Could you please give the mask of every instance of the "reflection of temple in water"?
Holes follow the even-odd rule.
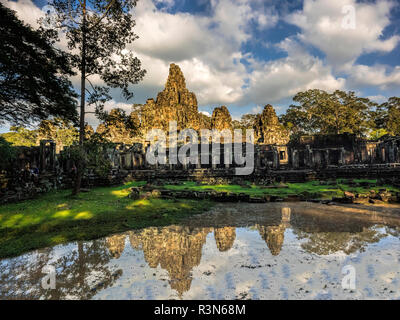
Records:
[[[262,238],[267,244],[268,248],[269,248],[272,255],[277,256],[280,252],[283,245],[284,239],[284,234],[287,227],[289,226],[291,213],[291,208],[281,208],[282,218],[281,223],[277,226],[268,226],[256,225],[256,229],[257,228]]]
[[[218,250],[222,252],[227,251],[231,249],[234,243],[236,236],[236,228],[234,227],[225,227],[221,228],[215,228],[214,231],[214,236]]]
[[[124,264],[121,266],[110,258],[118,259],[123,255],[128,234],[132,249],[143,251],[145,262],[152,268],[159,267],[167,271],[171,286],[180,296],[192,286],[192,270],[201,263],[203,248],[211,251],[215,260],[222,259],[218,252],[228,252],[233,248],[238,228],[248,226],[239,215],[237,220],[232,216],[221,215],[223,221],[229,220],[229,226],[223,223],[214,224],[202,221],[203,225],[198,227],[178,226],[170,226],[162,228],[149,228],[116,235],[86,243],[82,242],[74,243],[66,254],[64,250],[48,248],[10,260],[8,264],[0,264],[0,299],[16,298],[21,299],[62,299],[67,298],[90,299],[101,291],[113,286],[125,270]],[[261,205],[256,218],[249,225],[255,226],[261,237],[266,243],[272,255],[276,256],[281,253],[286,229],[290,226],[291,231],[301,243],[301,247],[305,252],[324,255],[340,251],[348,254],[363,250],[368,244],[377,243],[389,234],[398,237],[400,233],[400,219],[375,217],[369,215],[361,216],[338,214],[335,208],[313,206],[299,210],[294,205],[292,209],[280,207],[275,207],[266,213]],[[43,276],[42,268],[49,263],[57,266],[57,290],[46,290],[41,287],[40,280]],[[133,259],[131,263],[140,263],[142,268],[140,260]],[[205,247],[207,236],[210,243]],[[382,227],[386,227],[386,232],[381,231]],[[57,261],[51,262],[57,256]],[[4,272],[11,269],[14,272]],[[207,227],[211,225],[220,227]]]
[[[125,245],[126,234],[121,234],[123,235],[114,235],[106,238],[106,245],[109,250],[111,256],[114,258],[118,259],[124,251]]]
[[[134,231],[130,232],[130,241],[133,248],[143,250],[145,259],[151,268],[156,268],[158,265],[169,272],[171,288],[175,289],[180,295],[184,292],[189,290],[192,280],[191,273],[192,269],[200,263],[203,245],[205,244],[207,235],[212,229],[210,228],[198,228],[192,229],[188,227],[180,226],[171,226],[163,228],[149,228],[139,231]]]
[[[216,245],[220,252],[225,252],[230,250],[233,246],[236,236],[236,227],[230,226],[215,228],[192,228],[185,226],[169,226],[161,228],[153,227],[129,232],[129,238],[132,248],[143,251],[145,260],[151,268],[156,268],[159,266],[168,272],[170,279],[171,288],[176,290],[180,295],[189,290],[192,282],[191,272],[194,267],[199,265],[201,260],[203,246],[206,242],[206,238],[209,233],[213,231]],[[282,208],[281,212],[282,216],[280,224],[273,226],[266,226],[258,225],[256,226],[259,231],[261,236],[266,242],[270,250],[273,255],[278,255],[283,244],[284,238],[284,233],[290,221],[290,208]],[[112,257],[118,259],[124,251],[126,235],[114,235],[106,239],[106,244]]]

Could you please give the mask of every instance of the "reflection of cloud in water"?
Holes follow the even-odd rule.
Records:
[[[223,224],[225,210],[230,209],[227,205],[207,216],[197,216],[188,223],[179,226],[155,227],[132,231],[93,241],[76,243],[33,252],[17,258],[2,260],[0,264],[0,298],[27,298],[116,299],[169,299],[179,297],[186,299],[283,298],[364,298],[380,297],[380,292],[384,292],[386,297],[400,297],[398,285],[400,271],[395,268],[399,260],[399,220],[379,218],[376,225],[376,217],[341,214],[338,209],[325,206],[304,204],[291,204],[245,205],[246,211],[236,203],[237,214],[230,213]],[[356,266],[359,287],[353,295],[341,289],[341,269],[345,263]],[[42,267],[50,263],[57,267],[57,290],[52,292],[41,289]],[[369,265],[374,265],[372,280]],[[130,244],[126,242],[128,235]]]

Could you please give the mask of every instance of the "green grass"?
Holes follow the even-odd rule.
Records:
[[[381,188],[385,188],[392,192],[399,192],[400,189],[387,185],[376,186],[377,180],[370,180],[358,179],[352,180],[356,183],[367,182],[375,186],[366,187],[349,185],[346,180],[338,179],[335,184],[329,185],[322,184],[318,181],[311,181],[303,183],[287,183],[287,188],[280,188],[277,186],[276,188],[259,186],[253,184],[247,183],[247,186],[231,185],[199,185],[195,182],[185,182],[180,185],[165,185],[164,188],[172,190],[189,190],[200,191],[213,190],[218,192],[237,193],[244,193],[253,196],[262,196],[266,195],[277,196],[284,198],[290,195],[307,195],[312,198],[319,199],[329,199],[333,197],[342,197],[345,191],[362,194],[367,193],[372,189],[377,191]]]
[[[182,200],[171,200],[154,198],[134,200],[127,198],[129,192],[128,187],[142,185],[146,182],[132,182],[119,187],[97,188],[73,198],[70,190],[66,190],[48,193],[36,199],[13,204],[1,205],[0,210],[0,258],[18,255],[30,250],[54,245],[76,240],[88,240],[131,229],[172,224],[178,222],[183,218],[193,214],[200,213],[213,205],[208,201]]]
[[[75,198],[70,196],[71,190],[66,190],[48,193],[36,199],[13,204],[1,205],[0,210],[0,258],[18,255],[30,250],[36,249],[77,240],[89,240],[132,229],[173,224],[190,215],[203,212],[213,205],[211,201],[186,199],[174,200],[153,198],[137,200],[132,200],[127,197],[130,187],[145,185],[146,181],[129,183],[118,187],[107,187],[94,189]],[[311,198],[328,199],[334,197],[342,197],[345,190],[354,193],[367,193],[372,189],[377,191],[381,188],[385,188],[392,192],[400,192],[399,189],[387,185],[377,186],[375,180],[352,180],[356,183],[367,182],[375,185],[370,187],[350,186],[347,181],[342,179],[328,185],[315,181],[303,183],[288,183],[286,188],[268,188],[248,183],[244,186],[234,185],[199,185],[194,182],[185,182],[180,185],[166,185],[162,188],[174,190],[194,190],[199,191],[214,190],[219,192],[238,193],[243,193],[255,196],[269,195],[284,198],[290,195],[306,195]]]

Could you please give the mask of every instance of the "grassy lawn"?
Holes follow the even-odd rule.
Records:
[[[190,215],[203,212],[213,205],[211,201],[182,199],[177,200],[153,198],[134,200],[128,198],[129,187],[147,184],[143,181],[128,183],[122,186],[112,187],[96,188],[75,198],[70,197],[71,190],[64,190],[46,194],[36,199],[13,204],[1,205],[0,210],[0,258],[18,255],[31,250],[77,240],[89,240],[132,229],[173,224]],[[214,190],[219,192],[238,193],[244,193],[254,196],[270,195],[284,198],[290,195],[307,195],[311,198],[327,199],[343,196],[344,191],[355,193],[367,193],[372,189],[377,191],[381,188],[385,188],[392,192],[400,192],[398,188],[386,185],[377,187],[375,180],[354,180],[354,182],[368,182],[373,185],[366,187],[349,185],[346,181],[341,180],[328,184],[322,184],[317,181],[302,183],[288,183],[285,188],[279,187],[267,187],[259,186],[249,183],[245,185],[199,185],[194,182],[185,182],[180,185],[166,185],[161,188],[176,190],[194,190],[199,191]]]
[[[86,193],[82,193],[76,198],[70,197],[71,191],[67,190],[48,193],[36,199],[13,204],[8,204],[0,206],[0,258],[18,255],[30,250],[54,245],[76,240],[88,240],[131,229],[172,224],[189,215],[200,213],[211,207],[212,203],[207,201],[158,199],[154,198],[135,200],[127,198],[129,192],[128,188],[144,184],[144,182],[135,182],[116,187],[97,188]]]
[[[376,180],[366,180],[358,179],[352,180],[356,183],[368,182],[372,185],[368,187],[356,186],[352,186],[347,184],[346,180],[338,179],[335,184],[330,185],[322,184],[318,181],[311,181],[303,183],[287,183],[285,188],[277,186],[276,188],[259,186],[249,183],[245,186],[233,185],[199,185],[194,182],[186,182],[181,185],[165,185],[164,188],[172,190],[190,190],[201,191],[212,190],[220,192],[237,193],[244,193],[253,196],[261,196],[265,195],[278,196],[283,198],[292,195],[308,195],[313,198],[318,199],[329,199],[333,197],[342,197],[345,191],[362,194],[364,193],[368,193],[370,189],[377,191],[382,188],[385,188],[391,192],[400,192],[400,189],[387,185],[376,185]]]

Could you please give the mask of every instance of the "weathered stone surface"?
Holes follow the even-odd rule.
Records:
[[[344,192],[344,197],[347,198],[349,198],[354,199],[355,197],[356,196],[352,193],[347,191]]]
[[[169,273],[171,288],[175,289],[180,295],[189,290],[192,280],[191,273],[192,269],[200,263],[202,252],[202,248],[206,241],[207,235],[212,229],[191,229],[187,227],[177,226],[171,226],[163,228],[148,228],[141,231],[132,231],[129,236],[131,245],[134,249],[139,249],[143,250],[145,259],[151,268],[156,268],[158,265]]]
[[[211,120],[211,129],[215,129],[221,131],[225,129],[231,130],[231,132],[233,128],[232,123],[232,119],[228,109],[224,106],[214,108]]]
[[[141,126],[141,131],[144,135],[149,130],[153,128],[158,128],[168,132],[168,126],[170,121],[177,121],[177,127],[179,131],[186,128],[191,128],[198,131],[207,120],[198,111],[197,99],[194,93],[189,91],[186,87],[186,84],[184,76],[180,68],[175,64],[170,64],[169,75],[164,90],[158,94],[156,101],[153,99],[148,99],[146,103],[140,110]]]
[[[117,235],[111,236],[106,238],[106,244],[112,257],[118,259],[121,255],[123,252],[125,247],[125,243],[126,235],[122,234],[123,235]]]
[[[273,107],[269,104],[264,107],[263,112],[257,116],[255,123],[255,129],[256,141],[259,141],[265,144],[286,145],[289,141],[289,137],[288,133],[285,129],[279,122],[278,118]]]
[[[130,199],[135,200],[139,199],[140,195],[140,191],[139,188],[135,187],[132,187],[130,190],[130,194],[128,196]]]
[[[222,252],[227,251],[232,248],[233,245],[236,237],[235,227],[224,227],[222,228],[218,228],[214,229],[214,235],[217,247]]]
[[[272,255],[275,256],[279,255],[280,252],[283,245],[284,239],[285,226],[284,225],[274,226],[265,226],[257,225],[257,228],[262,238],[267,244],[268,248],[269,248]]]

